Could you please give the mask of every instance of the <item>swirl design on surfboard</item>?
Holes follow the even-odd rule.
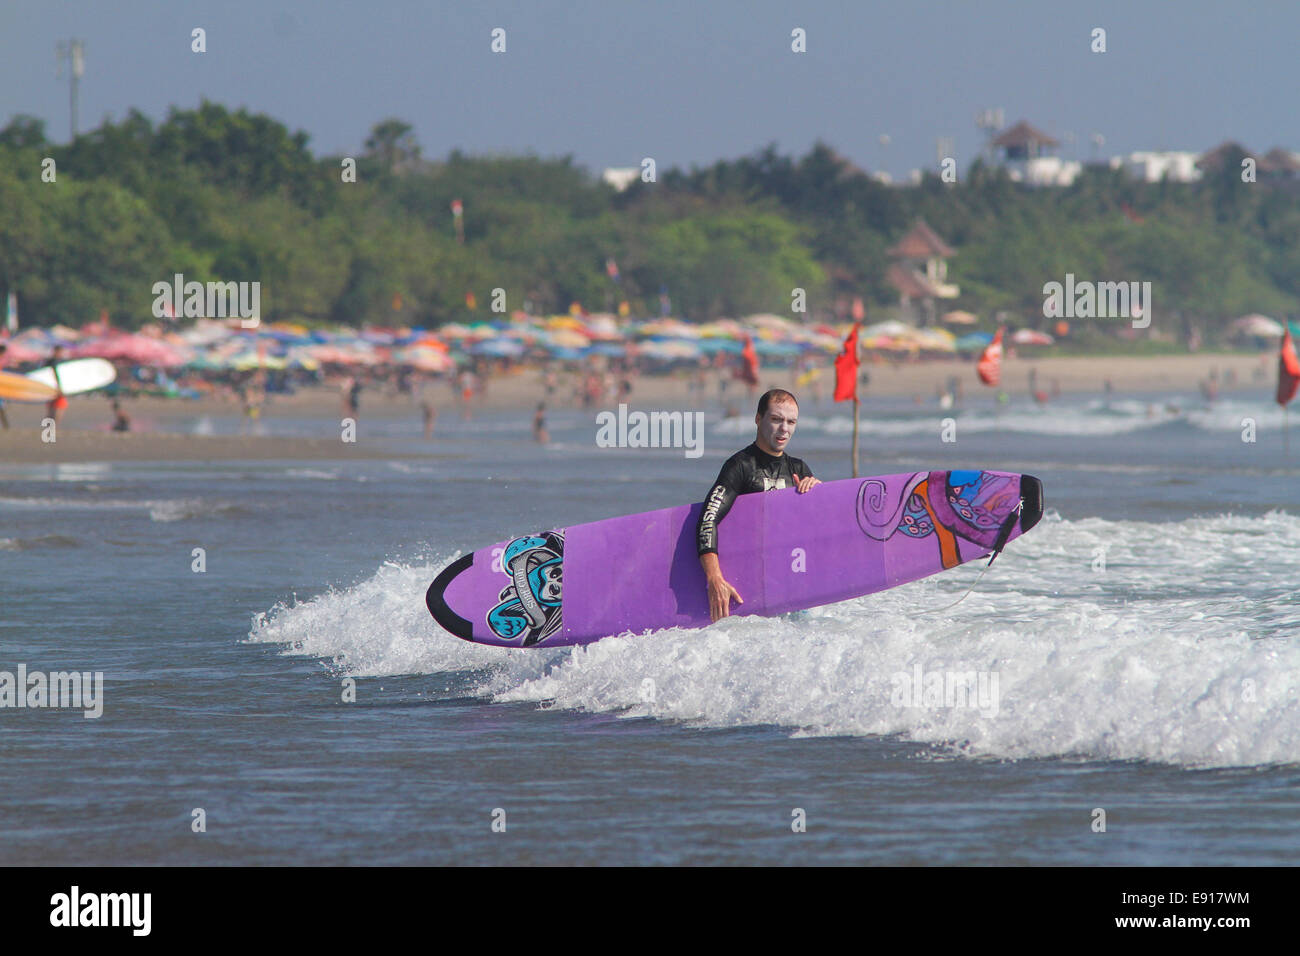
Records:
[[[857,520],[860,527],[868,536],[881,541],[887,540],[898,528],[904,513],[904,507],[917,487],[926,477],[926,473],[919,473],[911,476],[897,495],[891,496],[887,484],[876,478],[866,479],[859,488],[856,511]]]
[[[936,533],[943,567],[947,568],[961,562],[955,539],[962,538],[988,551],[995,547],[1000,527],[1020,502],[1017,476],[970,470],[960,471],[915,473],[901,486],[892,491],[886,483],[876,478],[863,480],[857,496],[856,517],[862,531],[875,540],[885,541],[898,532],[919,540]]]

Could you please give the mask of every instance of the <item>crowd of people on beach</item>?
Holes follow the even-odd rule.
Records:
[[[118,364],[118,380],[107,391],[112,401],[110,430],[121,433],[133,429],[121,399],[137,395],[182,394],[237,403],[248,426],[254,428],[268,405],[303,388],[334,387],[339,393],[342,418],[358,421],[369,398],[388,403],[410,401],[418,412],[425,440],[432,440],[441,408],[454,410],[467,422],[486,401],[495,381],[535,377],[539,399],[533,411],[532,434],[537,443],[548,444],[547,411],[560,405],[589,410],[630,401],[645,370],[632,358],[590,357],[578,362],[554,360],[544,364],[524,364],[509,358],[477,357],[449,371],[436,373],[395,365],[356,366],[323,364],[318,368],[265,368],[186,371],[171,378],[162,370]],[[735,355],[721,353],[678,365],[671,373],[682,383],[685,401],[696,406],[716,401],[726,417],[735,417],[754,395],[757,383],[748,378]],[[825,361],[806,355],[781,372],[807,397],[810,408],[824,407],[833,377]],[[966,378],[953,370],[934,387],[933,400],[942,410],[960,407],[966,397]],[[1212,367],[1198,386],[1204,401],[1214,402],[1222,389],[1238,386],[1237,370]],[[1027,395],[1041,407],[1062,395],[1061,380],[1054,375],[1044,387],[1034,366],[1027,368]],[[69,400],[61,393],[50,401],[45,412],[57,424],[62,422]],[[1251,369],[1252,384],[1268,379],[1265,360]],[[865,363],[859,370],[859,393],[865,393],[872,377]],[[56,347],[45,366],[65,361],[62,347]],[[1101,384],[1107,399],[1115,391],[1109,376]],[[5,343],[0,339],[0,370],[5,368]],[[0,401],[0,429],[10,424]],[[1005,388],[995,396],[1001,405],[1010,400]],[[923,395],[914,394],[913,402],[924,405]]]

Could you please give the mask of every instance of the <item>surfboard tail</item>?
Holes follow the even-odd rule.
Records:
[[[473,641],[471,622],[453,611],[446,600],[445,593],[448,586],[454,579],[473,565],[474,553],[470,552],[455,561],[442,570],[429,587],[426,594],[426,606],[437,623],[452,634],[467,641]]]

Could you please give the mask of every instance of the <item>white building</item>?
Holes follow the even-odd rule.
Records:
[[[1082,171],[1082,163],[1048,154],[1059,145],[1058,141],[1022,120],[994,138],[990,145],[1001,152],[1002,164],[1011,180],[1037,186],[1069,186]]]
[[[603,181],[613,187],[616,191],[621,192],[625,190],[640,177],[641,171],[640,167],[626,167],[622,168],[606,168],[603,172],[601,177]]]
[[[1053,156],[1043,156],[1029,159],[1004,161],[1010,179],[1036,186],[1070,186],[1082,170],[1082,163],[1078,161],[1066,160]]]
[[[1123,169],[1128,175],[1148,183],[1155,183],[1167,178],[1175,182],[1195,182],[1202,178],[1202,171],[1196,167],[1200,154],[1192,152],[1170,152],[1139,151],[1123,156],[1113,157],[1110,162],[1112,168]]]

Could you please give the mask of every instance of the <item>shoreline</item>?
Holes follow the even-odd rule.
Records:
[[[175,398],[125,397],[120,401],[136,428],[125,435],[107,431],[112,416],[107,395],[72,396],[55,443],[41,442],[41,422],[46,413],[44,404],[5,402],[10,429],[0,429],[0,465],[107,461],[308,460],[363,460],[439,458],[437,424],[432,440],[405,447],[369,442],[346,443],[337,438],[344,413],[339,388],[330,385],[301,388],[292,395],[271,394],[261,411],[261,420],[316,421],[325,437],[192,434],[194,420],[206,416],[239,420],[243,407],[231,397]],[[1205,355],[1188,356],[1012,358],[1004,361],[1001,388],[1017,400],[1029,399],[1031,369],[1039,390],[1062,395],[1102,395],[1108,377],[1116,395],[1198,391],[1213,369],[1217,371],[1220,398],[1237,393],[1271,393],[1275,382],[1275,355]],[[548,399],[541,370],[529,368],[491,377],[483,394],[470,399],[470,416],[483,412],[514,412],[529,421],[538,402],[546,399],[548,411],[583,410],[592,414],[626,403],[630,408],[698,408],[721,411],[727,404],[743,415],[760,392],[774,386],[788,389],[813,407],[830,408],[834,371],[824,366],[816,382],[797,385],[795,369],[762,371],[752,396],[742,383],[727,378],[724,393],[719,372],[708,372],[703,395],[693,391],[688,375],[635,376],[629,395],[608,398],[585,409],[575,394],[579,378],[566,374]],[[866,408],[877,398],[907,399],[926,405],[955,377],[967,403],[992,402],[998,390],[981,385],[970,362],[932,361],[897,365],[863,363],[868,382],[858,390]],[[444,380],[425,383],[410,395],[385,394],[375,387],[362,390],[357,417],[363,434],[366,420],[422,422],[421,401],[429,401],[441,420],[462,422],[463,402]],[[851,415],[851,403],[841,405]]]

